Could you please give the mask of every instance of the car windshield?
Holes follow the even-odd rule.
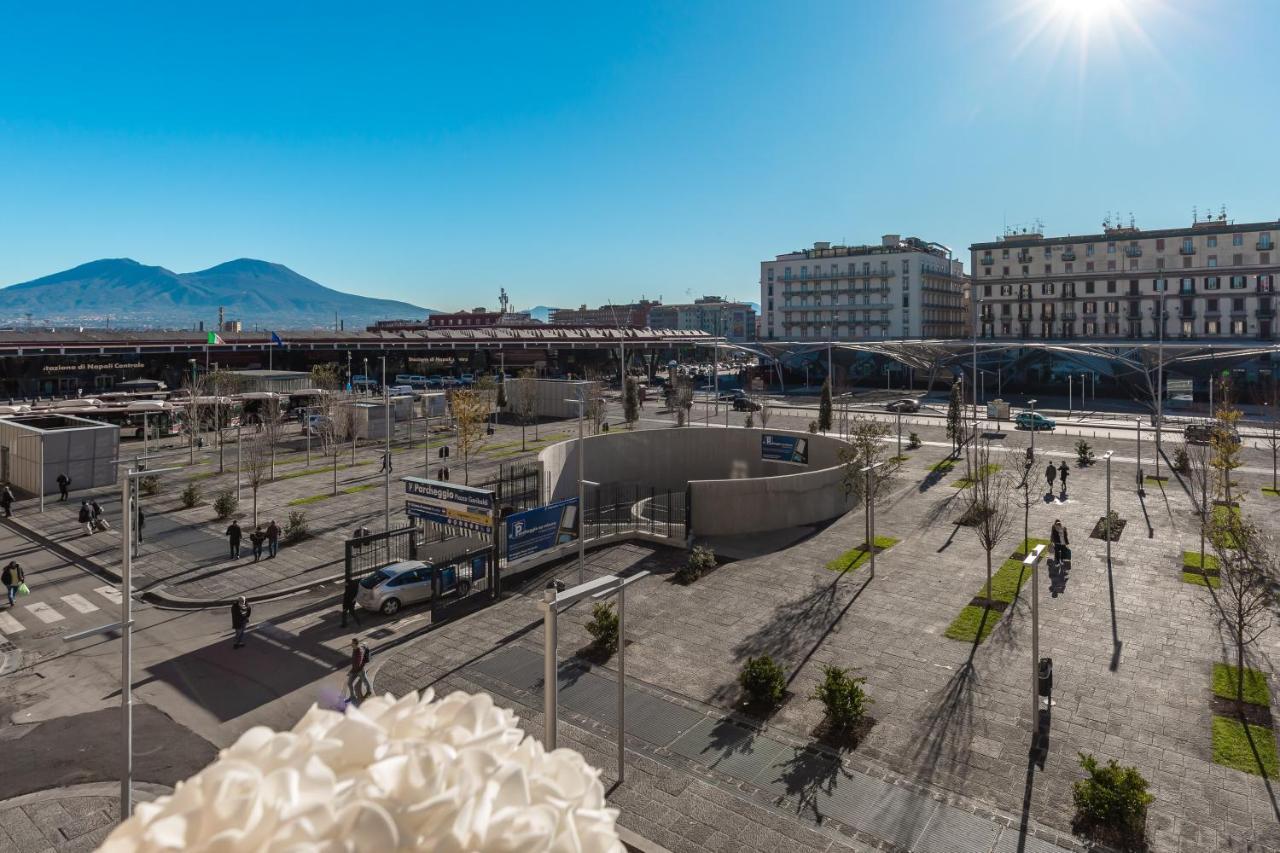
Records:
[[[378,570],[360,581],[360,585],[367,589],[372,589],[392,576],[384,570]]]

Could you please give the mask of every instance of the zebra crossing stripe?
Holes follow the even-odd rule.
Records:
[[[24,626],[15,619],[14,619],[8,612],[0,612],[0,635],[12,635],[25,630]]]
[[[36,602],[36,603],[25,605],[25,608],[43,622],[47,624],[59,621],[64,621],[64,617],[48,605],[42,602]]]
[[[85,614],[100,610],[97,606],[78,594],[70,594],[61,597],[63,601],[79,613]]]

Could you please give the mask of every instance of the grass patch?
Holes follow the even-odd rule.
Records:
[[[928,470],[931,472],[942,474],[950,473],[958,463],[958,460],[951,458],[947,458],[931,466]]]
[[[945,636],[954,640],[971,642],[975,641],[982,642],[990,635],[1002,615],[997,611],[973,605],[967,605],[945,631]]]
[[[843,572],[855,570],[868,561],[871,553],[864,542],[855,548],[845,552],[827,563],[825,567],[830,570]],[[881,536],[876,536],[874,541],[878,551],[883,551],[897,544],[899,540],[891,537]]]
[[[317,503],[331,498],[335,496],[331,493],[323,493],[295,499],[288,502],[287,506],[302,506]],[[338,491],[338,495],[349,495],[372,489],[381,487],[380,483],[368,483],[344,488]]]
[[[319,502],[334,496],[330,494],[317,494],[295,499],[288,501],[287,506],[303,506]]]
[[[1212,722],[1212,745],[1213,761],[1218,764],[1256,775],[1264,775],[1272,779],[1280,775],[1280,761],[1277,757],[1275,738],[1271,730],[1255,725],[1247,725],[1224,717],[1214,716]]]
[[[1219,570],[1219,563],[1218,559],[1215,555],[1206,553],[1204,557],[1204,566],[1201,565],[1201,556],[1199,552],[1183,551],[1183,568],[1198,569]]]
[[[990,463],[983,466],[981,470],[977,472],[976,477],[971,478],[967,475],[951,483],[951,487],[961,489],[968,488],[980,481],[1000,470],[1001,465]]]
[[[206,472],[200,472],[192,475],[187,478],[187,482],[193,482],[202,481],[217,476],[219,472],[213,471]]]
[[[1011,555],[1010,559],[1022,560],[1038,545],[1044,545],[1047,549],[1051,544],[1050,540],[1040,538],[1032,537],[1021,542]]]
[[[1144,478],[1144,485],[1153,486],[1163,488],[1168,479],[1167,477],[1158,477],[1147,475]]]
[[[1244,702],[1265,707],[1270,707],[1270,698],[1266,675],[1259,671],[1246,667],[1244,673],[1243,695]],[[1213,670],[1213,691],[1216,696],[1230,700],[1236,699],[1236,681],[1239,670],[1236,666],[1223,663],[1215,663]]]
[[[1275,497],[1280,497],[1280,490],[1269,488],[1271,487],[1263,487],[1261,490],[1264,495]]]
[[[993,574],[990,591],[985,583],[977,597],[1001,601],[1011,604],[1017,596],[1022,585],[1030,576],[1030,572],[1020,560],[1010,558],[1005,561],[998,571]]]
[[[1182,582],[1203,586],[1214,589],[1220,588],[1221,583],[1219,577],[1215,576],[1207,576],[1199,572],[1183,571],[1182,576]]]

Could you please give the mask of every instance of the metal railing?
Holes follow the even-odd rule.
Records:
[[[686,517],[686,494],[682,491],[662,490],[637,484],[605,484],[587,489],[585,495],[586,506],[583,518],[585,537],[588,541],[606,536],[629,532],[642,532],[670,538],[683,539],[685,535]]]

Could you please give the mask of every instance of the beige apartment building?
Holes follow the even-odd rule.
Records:
[[[816,241],[812,248],[784,254],[761,263],[761,339],[792,341],[849,341],[912,338],[961,338],[968,332],[963,261],[953,260],[947,247],[915,238],[885,235],[879,245],[848,246]]]
[[[1280,235],[1280,221],[1236,224],[1223,215],[1196,221],[1188,228],[1145,230],[1130,226],[1107,226],[1101,234],[1047,238],[1040,233],[1008,233],[999,241],[971,245],[972,293],[981,337],[1033,339],[1112,338],[1147,339],[1159,337],[1160,303],[1164,302],[1165,339],[1247,338],[1269,340],[1275,338],[1274,287],[1279,267],[1275,244]]]

